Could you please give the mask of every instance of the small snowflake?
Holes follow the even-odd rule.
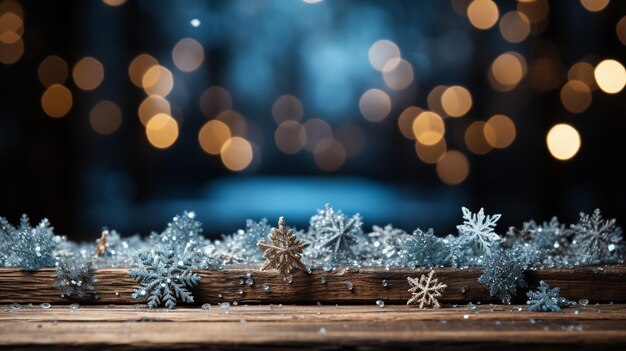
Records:
[[[287,228],[284,217],[279,217],[279,228],[272,228],[270,236],[270,242],[266,244],[263,240],[258,242],[258,247],[264,250],[264,255],[266,259],[260,269],[262,271],[268,268],[277,269],[282,277],[286,279],[289,273],[295,269],[300,269],[306,271],[306,266],[301,262],[301,257],[303,250],[308,244],[302,241],[297,239],[292,230]]]
[[[469,209],[462,207],[464,222],[462,225],[458,225],[457,228],[460,234],[460,238],[464,244],[470,245],[476,254],[489,254],[494,246],[501,240],[500,236],[494,232],[494,227],[502,215],[498,214],[491,216],[489,215],[485,216],[483,207],[481,208],[477,214],[473,214]]]
[[[490,290],[490,296],[497,296],[501,299],[503,303],[510,303],[512,297],[516,296],[518,287],[523,288],[527,287],[524,277],[524,269],[525,271],[524,261],[513,257],[503,250],[497,249],[490,254],[485,261],[483,267],[483,272],[478,281],[489,286]]]
[[[200,282],[201,278],[198,274],[192,272],[190,260],[179,260],[174,251],[162,252],[157,250],[154,254],[147,252],[140,254],[141,267],[137,270],[129,271],[129,275],[135,280],[139,282],[140,285],[131,296],[136,299],[147,297],[149,308],[155,308],[161,305],[171,309],[175,307],[177,300],[187,303],[194,302],[193,294],[187,289],[195,287]]]
[[[434,270],[431,270],[427,277],[423,275],[418,279],[416,278],[406,277],[411,287],[408,291],[412,293],[412,297],[407,301],[407,305],[414,304],[419,304],[420,310],[426,306],[431,306],[438,309],[440,305],[437,298],[443,295],[442,294],[447,285],[438,282],[438,281],[434,276]]]
[[[60,290],[63,295],[67,297],[83,297],[88,294],[96,294],[95,283],[96,279],[93,273],[94,267],[92,261],[81,258],[67,258],[60,260],[56,268],[57,278],[56,288]]]
[[[356,214],[349,218],[340,211],[334,211],[330,204],[326,204],[325,210],[318,210],[318,214],[312,217],[310,222],[312,230],[316,238],[316,249],[322,249],[327,248],[331,250],[333,260],[343,260],[353,256],[353,250],[360,244],[363,235],[362,226],[362,219],[360,215]]]
[[[581,211],[579,222],[571,227],[575,234],[574,240],[576,244],[576,252],[579,259],[583,264],[612,263],[618,263],[623,261],[623,254],[621,246],[622,234],[622,229],[616,226],[616,219],[604,220],[599,209],[596,209],[591,217]]]
[[[529,311],[542,312],[559,312],[561,307],[571,305],[572,303],[566,299],[559,296],[560,289],[557,287],[550,289],[549,285],[542,280],[537,291],[530,291],[526,293],[528,298],[527,302]]]

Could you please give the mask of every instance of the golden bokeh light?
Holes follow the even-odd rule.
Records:
[[[44,111],[49,117],[58,118],[65,116],[71,109],[73,104],[73,100],[71,92],[65,86],[57,84],[53,84],[46,89],[41,98],[41,104]]]
[[[306,142],[305,146],[307,150],[313,152],[319,143],[324,140],[329,140],[333,138],[333,133],[331,128],[329,124],[325,121],[321,119],[317,118],[313,118],[304,123],[304,127],[306,132]]]
[[[414,79],[414,74],[412,65],[407,61],[403,59],[397,58],[393,58],[384,65],[383,72],[383,78],[386,85],[390,88],[396,90],[402,90],[408,88],[412,83]]]
[[[156,65],[149,68],[146,72],[142,78],[142,86],[147,95],[158,95],[165,97],[170,93],[173,88],[174,82],[172,73],[168,69],[160,65]]]
[[[507,52],[498,56],[493,62],[489,72],[493,80],[491,80],[492,84],[496,90],[503,91],[509,91],[515,88],[525,76],[526,72],[526,64],[524,59],[520,54],[513,52]]]
[[[442,158],[437,162],[436,169],[437,175],[444,184],[449,185],[457,185],[463,182],[469,176],[469,162],[466,156],[460,152],[455,150],[451,150],[446,152]]]
[[[467,16],[470,22],[475,28],[479,29],[484,30],[488,29],[492,27],[497,23],[499,16],[499,11],[496,3],[491,0],[475,0],[471,2],[467,9]]]
[[[277,146],[281,151],[287,154],[293,154],[297,153],[303,149],[307,140],[307,135],[306,130],[302,124],[294,120],[284,120],[277,128],[274,134],[274,138]]]
[[[222,147],[220,154],[223,163],[230,171],[239,171],[243,170],[249,166],[253,159],[253,150],[251,144],[245,139],[241,137],[232,137],[227,140]]]
[[[443,119],[437,114],[431,111],[425,111],[420,113],[414,121],[412,126],[413,132],[417,141],[425,145],[433,145],[439,142],[443,137],[445,133],[445,125]]]
[[[484,131],[486,123],[482,121],[475,121],[469,125],[464,134],[464,140],[467,147],[472,153],[479,155],[483,155],[487,153],[492,150],[492,146],[486,140]]]
[[[626,45],[626,16],[625,16],[620,19],[616,26],[616,33],[618,37],[618,38],[623,45]]]
[[[451,117],[461,117],[468,113],[472,106],[472,97],[469,91],[465,88],[461,86],[450,86],[445,90],[441,96],[441,104],[446,114]]]
[[[537,25],[545,21],[548,17],[549,9],[549,5],[547,0],[534,0],[530,1],[518,1],[517,6],[517,10],[525,15],[533,26]]]
[[[608,0],[580,0],[580,2],[585,9],[591,12],[597,12],[601,11],[606,8],[610,1]]]
[[[595,81],[594,72],[595,67],[589,63],[584,61],[580,61],[571,66],[568,72],[567,76],[568,80],[575,80],[583,82],[591,91],[597,90],[597,85]]]
[[[155,147],[161,149],[166,149],[175,143],[179,135],[179,130],[177,121],[168,114],[160,113],[151,118],[146,125],[146,134],[149,142]]]
[[[403,111],[400,115],[398,119],[398,126],[401,133],[404,137],[411,140],[415,140],[415,136],[413,132],[413,123],[419,114],[424,111],[420,107],[410,106]]]
[[[389,114],[391,110],[391,99],[384,91],[377,89],[370,89],[362,95],[359,101],[359,108],[364,118],[371,122],[379,122],[385,119]]]
[[[2,14],[10,12],[18,16],[18,17],[22,18],[24,17],[23,10],[23,9],[19,2],[18,2],[14,0],[2,0],[4,1],[0,1],[0,14]]]
[[[389,40],[383,39],[375,42],[370,48],[368,53],[368,57],[371,65],[378,71],[382,71],[389,61],[400,58],[400,50],[397,45],[393,42]],[[394,68],[392,67],[386,67],[389,68]]]
[[[153,117],[158,114],[162,114],[171,115],[171,107],[169,102],[164,98],[160,96],[156,95],[150,95],[143,100],[140,105],[138,109],[138,115],[142,125],[146,126],[149,120]]]
[[[302,102],[297,97],[290,95],[282,95],[273,103],[272,108],[272,115],[275,122],[280,124],[281,123],[288,120],[299,121],[303,118],[304,113],[303,106]]]
[[[122,121],[122,113],[118,105],[111,101],[103,100],[95,105],[91,110],[89,116],[89,121],[92,128],[98,133],[104,135],[110,135],[119,129]]]
[[[137,56],[132,60],[129,66],[128,71],[129,77],[131,81],[134,85],[138,87],[143,88],[143,84],[142,80],[146,72],[151,68],[158,65],[158,61],[150,55],[145,53]]]
[[[204,60],[204,48],[199,42],[191,38],[182,38],[175,46],[172,51],[172,56],[174,64],[182,71],[187,72],[193,71],[200,67],[200,66]]]
[[[338,141],[334,139],[326,139],[319,142],[314,149],[314,159],[317,166],[324,171],[331,172],[339,170],[346,160],[346,152],[344,146]]]
[[[609,94],[615,94],[621,91],[626,84],[626,71],[623,65],[617,61],[610,58],[599,63],[594,70],[594,74],[596,82],[600,89]]]
[[[126,0],[102,0],[105,4],[110,6],[115,7],[123,5],[125,2],[126,4]]]
[[[6,43],[0,40],[0,63],[7,64],[7,65],[16,63],[22,56],[24,52],[24,43],[21,37],[18,37],[17,40],[11,43]]]
[[[517,11],[511,11],[503,15],[501,19],[500,18],[499,29],[501,34],[505,40],[511,43],[519,43],[525,40],[528,36],[530,34],[531,28],[530,22],[528,18],[524,13]]]
[[[217,115],[216,119],[225,123],[229,128],[233,136],[246,137],[248,130],[248,124],[244,116],[238,112],[233,110],[225,110]]]
[[[438,85],[432,89],[429,93],[427,97],[427,103],[429,110],[430,110],[440,115],[445,115],[445,111],[442,104],[442,94],[446,91],[448,87],[443,85]]]
[[[587,85],[581,81],[575,80],[569,80],[562,88],[560,94],[561,101],[563,105],[569,112],[576,113],[580,113],[585,111],[591,105],[592,99],[591,91]]]
[[[485,123],[483,130],[485,139],[491,147],[501,149],[508,147],[512,144],[516,137],[516,128],[514,122],[508,117],[504,115],[494,115]]]
[[[557,124],[551,128],[547,135],[546,141],[548,149],[552,156],[559,160],[569,160],[577,154],[581,146],[581,139],[577,130],[569,124]]]
[[[220,154],[222,148],[226,142],[231,136],[230,128],[223,122],[218,120],[210,120],[203,125],[198,134],[198,140],[201,147],[205,152],[212,155],[216,155]]]
[[[72,71],[72,76],[76,85],[83,90],[90,91],[96,89],[102,82],[104,78],[104,67],[98,60],[92,57],[85,57],[76,63]]]
[[[447,144],[443,137],[440,141],[433,145],[425,145],[419,142],[415,142],[415,151],[419,159],[423,162],[429,164],[435,164],[441,160],[444,156],[447,150]]]
[[[205,90],[201,96],[199,101],[201,113],[207,118],[212,118],[216,117],[219,113],[226,110],[230,110],[233,108],[233,104],[231,95],[229,91],[219,86],[213,86]]]
[[[14,43],[22,37],[23,33],[23,22],[21,17],[16,14],[12,12],[0,13],[0,41],[6,44],[10,44]]]
[[[64,60],[58,56],[52,55],[47,57],[42,61],[38,67],[38,77],[41,83],[45,88],[53,84],[63,84],[67,80],[69,72],[68,66],[65,60]]]

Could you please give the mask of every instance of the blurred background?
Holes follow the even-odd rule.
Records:
[[[626,221],[626,187],[621,170],[625,150],[626,2],[615,0],[546,1],[436,0],[331,0],[133,1],[129,0],[33,1],[1,0],[0,9],[0,214],[15,223],[24,211],[35,221],[47,216],[59,232],[77,240],[93,240],[105,225],[128,234],[162,229],[175,213],[194,209],[209,234],[230,233],[243,226],[246,218],[286,216],[289,224],[305,228],[311,215],[327,202],[347,213],[361,212],[367,225],[392,223],[407,230],[433,226],[439,234],[451,233],[461,220],[461,205],[503,215],[498,232],[529,219],[546,220],[556,214],[565,222],[576,221],[579,212],[600,207],[607,216]]]

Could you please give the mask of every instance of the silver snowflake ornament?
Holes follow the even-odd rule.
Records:
[[[599,209],[596,209],[591,217],[581,211],[579,222],[571,227],[575,234],[574,239],[576,247],[576,253],[581,263],[586,264],[594,264],[602,262],[607,263],[619,263],[623,262],[623,254],[621,245],[622,237],[622,229],[616,225],[616,219],[604,220]]]
[[[435,271],[431,270],[427,276],[423,275],[418,279],[416,278],[406,277],[411,287],[408,291],[412,293],[412,297],[407,301],[407,305],[414,304],[418,304],[420,309],[424,308],[426,306],[431,306],[438,309],[440,305],[437,298],[442,296],[442,293],[447,286],[447,285],[438,282],[438,281],[434,276]]]
[[[542,280],[537,291],[530,291],[526,293],[528,298],[527,302],[529,311],[542,312],[560,312],[560,307],[571,305],[573,303],[559,296],[560,289],[557,287],[550,289],[549,285]]]
[[[475,253],[479,255],[484,254],[489,254],[494,246],[502,239],[494,230],[497,222],[501,216],[500,214],[490,215],[485,215],[482,207],[477,214],[473,214],[467,207],[462,207],[464,222],[462,225],[458,225],[457,228],[459,230],[461,242],[471,246]]]
[[[334,211],[330,204],[326,204],[325,210],[318,210],[318,214],[312,217],[310,222],[312,230],[317,240],[316,249],[330,249],[333,256],[333,260],[342,260],[353,256],[353,251],[363,241],[362,220],[361,216],[358,214],[348,217],[340,211]]]

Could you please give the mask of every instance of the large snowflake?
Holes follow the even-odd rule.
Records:
[[[420,267],[435,267],[439,266],[450,265],[452,258],[451,247],[447,241],[434,235],[432,228],[427,231],[416,229],[411,237],[405,243],[404,249],[402,251],[406,266],[413,268]]]
[[[611,263],[618,263],[623,261],[623,254],[621,246],[622,234],[622,229],[616,226],[616,219],[604,220],[599,209],[596,209],[591,217],[581,211],[579,222],[571,227],[575,234],[574,239],[576,246],[576,253],[581,263],[588,264],[595,264],[600,262]]]
[[[489,254],[494,246],[501,240],[500,236],[494,232],[494,228],[501,216],[500,214],[492,215],[485,215],[482,207],[477,214],[473,214],[468,208],[462,207],[464,222],[462,225],[458,225],[457,228],[459,231],[461,241],[467,245],[470,245],[477,255]]]
[[[161,305],[171,309],[175,307],[178,300],[187,303],[194,302],[193,294],[187,289],[195,287],[200,282],[201,278],[198,274],[192,272],[190,259],[179,260],[174,251],[162,252],[157,250],[154,253],[144,252],[140,254],[141,267],[133,271],[129,271],[129,276],[140,283],[140,285],[131,296],[136,299],[147,297],[148,307],[155,308]]]
[[[431,270],[427,276],[421,275],[420,279],[408,277],[406,277],[411,287],[408,291],[412,293],[412,297],[407,301],[407,305],[412,304],[418,304],[420,309],[424,308],[426,306],[431,306],[438,309],[440,305],[437,298],[442,296],[442,293],[447,286],[447,285],[438,282],[438,281],[434,276],[435,271]]]
[[[496,249],[486,259],[483,266],[483,272],[478,281],[489,286],[491,296],[497,296],[501,299],[503,303],[509,303],[512,297],[517,296],[517,289],[527,287],[524,277],[524,272],[526,268],[524,264],[526,261],[513,257],[501,249]]]
[[[363,234],[362,227],[362,219],[360,215],[356,214],[349,218],[345,214],[340,211],[334,211],[330,204],[326,204],[325,210],[318,210],[318,214],[312,217],[310,222],[316,241],[315,248],[319,250],[330,249],[333,261],[340,261],[352,257],[356,246],[362,243],[362,238]]]
[[[292,229],[287,228],[284,217],[279,217],[279,228],[272,228],[268,243],[261,241],[258,242],[258,247],[264,250],[264,255],[266,259],[260,269],[262,271],[268,268],[277,269],[282,277],[285,279],[292,270],[297,269],[306,270],[305,265],[301,262],[301,257],[303,250],[308,244],[296,238]]]
[[[560,289],[557,287],[550,289],[549,285],[542,280],[537,291],[530,291],[526,293],[528,298],[527,302],[528,306],[528,310],[538,312],[559,312],[561,307],[570,305],[572,303],[559,295]]]

